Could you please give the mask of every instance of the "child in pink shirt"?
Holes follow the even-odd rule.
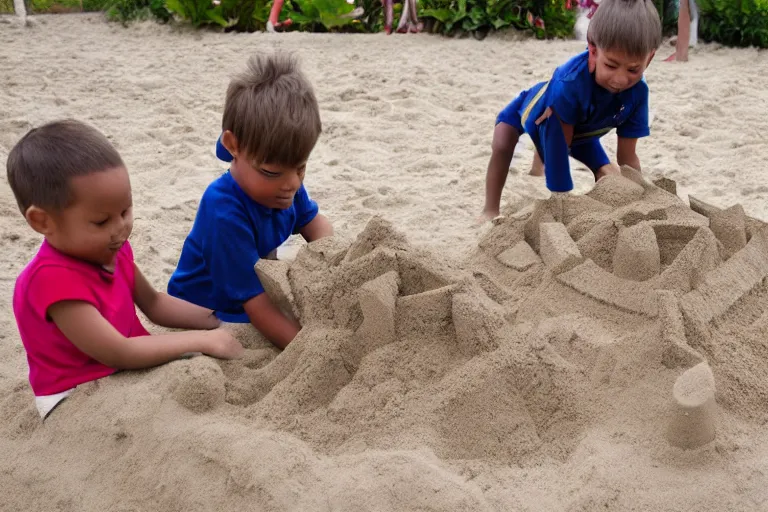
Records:
[[[150,368],[195,351],[225,359],[241,357],[244,348],[227,332],[219,328],[219,322],[211,311],[156,291],[134,263],[132,249],[127,240],[132,230],[132,195],[128,173],[117,151],[101,133],[82,123],[67,120],[50,123],[27,133],[10,152],[7,165],[8,180],[21,211],[30,226],[45,238],[37,254],[19,275],[14,291],[13,308],[21,338],[27,354],[30,381],[40,415],[44,418],[79,385],[110,375],[120,369]],[[140,322],[134,306],[139,307],[152,322],[167,327],[197,330],[151,336]]]

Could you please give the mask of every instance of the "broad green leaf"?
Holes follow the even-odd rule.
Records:
[[[209,20],[225,28],[228,24],[228,22],[221,13],[221,9],[211,9],[207,11],[207,16]],[[219,7],[221,6],[216,6]]]

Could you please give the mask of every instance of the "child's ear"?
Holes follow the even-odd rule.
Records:
[[[237,138],[234,135],[230,130],[225,130],[223,133],[221,138],[222,144],[233,157],[236,157],[239,149]]]
[[[655,55],[656,51],[652,51],[648,59],[646,66],[647,67],[649,66]]]
[[[596,66],[596,62],[597,48],[595,44],[591,42],[588,42],[588,66],[590,73],[594,73]]]
[[[54,228],[54,223],[52,218],[48,212],[36,206],[32,205],[25,211],[25,218],[28,224],[37,232],[45,236],[51,234]]]

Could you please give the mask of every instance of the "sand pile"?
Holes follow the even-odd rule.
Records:
[[[0,413],[5,419],[1,436],[13,447],[0,464],[8,510],[506,510],[515,503],[512,471],[546,471],[533,480],[557,479],[558,472],[575,474],[585,448],[604,438],[632,447],[638,464],[675,467],[691,453],[704,453],[737,422],[752,424],[768,421],[768,347],[763,336],[768,325],[768,228],[736,207],[724,211],[692,199],[692,209],[671,192],[675,184],[664,179],[653,185],[627,167],[623,175],[604,178],[588,194],[538,200],[496,221],[463,266],[442,265],[440,256],[416,249],[386,220],[375,216],[353,242],[328,238],[302,247],[293,262],[264,260],[256,268],[273,300],[305,326],[293,343],[280,355],[257,336],[244,337],[248,357],[231,363],[199,356],[147,371],[120,374],[80,388],[43,424],[39,423],[25,382],[6,383]],[[530,510],[622,508],[621,503],[675,510],[692,502],[689,497],[629,492],[621,502],[614,487],[581,481],[582,493],[525,502]]]

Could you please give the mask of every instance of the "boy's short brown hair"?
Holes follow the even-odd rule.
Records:
[[[590,21],[587,36],[588,42],[602,49],[622,51],[628,55],[635,57],[645,57],[658,49],[661,44],[662,30],[660,18],[654,3],[650,0],[603,0]]]
[[[67,119],[52,122],[31,130],[20,139],[12,149],[7,160],[7,178],[23,216],[31,205],[47,210],[59,211],[70,205],[72,198],[69,183],[72,178],[124,166],[120,155],[105,136],[94,128],[76,120]]]
[[[289,166],[298,166],[307,160],[318,139],[322,129],[318,105],[312,86],[300,70],[294,57],[285,53],[277,53],[270,55],[257,55],[250,58],[246,70],[233,78],[228,87],[221,129],[231,131],[237,140],[240,149],[257,162]]]

